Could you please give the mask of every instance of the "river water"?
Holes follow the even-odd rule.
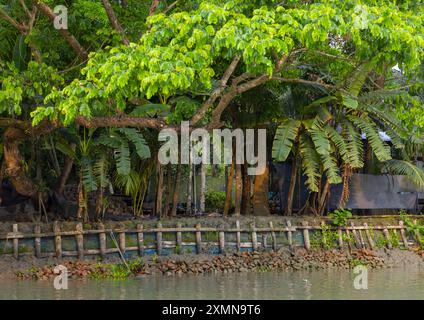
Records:
[[[125,280],[68,280],[68,290],[54,290],[53,281],[0,280],[0,299],[126,299],[130,300],[139,299],[284,299],[424,299],[424,270],[403,268],[370,270],[368,274],[368,289],[358,290],[354,288],[354,279],[356,275],[352,271],[336,270],[283,272],[251,273],[168,276],[146,276]]]

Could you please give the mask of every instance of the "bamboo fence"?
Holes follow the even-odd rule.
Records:
[[[341,227],[330,226],[323,223],[319,225],[309,225],[307,220],[294,227],[289,220],[284,226],[274,226],[273,222],[269,222],[268,227],[257,227],[253,224],[249,227],[240,227],[240,222],[236,221],[235,227],[224,228],[214,227],[204,227],[199,223],[192,227],[184,227],[179,223],[174,227],[164,227],[160,222],[153,228],[145,228],[142,224],[138,224],[135,229],[106,229],[102,223],[96,230],[84,230],[82,223],[77,223],[75,229],[71,231],[62,231],[59,222],[53,222],[50,232],[41,232],[41,225],[35,225],[33,233],[20,233],[18,224],[13,224],[11,232],[0,234],[0,242],[3,241],[4,245],[12,243],[11,250],[0,251],[0,257],[6,255],[12,255],[17,259],[23,255],[33,255],[38,258],[49,257],[76,257],[83,260],[85,256],[95,255],[104,258],[109,254],[119,253],[123,254],[132,252],[144,257],[148,249],[160,256],[166,250],[172,249],[172,253],[180,253],[184,247],[193,247],[198,254],[204,252],[206,247],[216,247],[220,253],[225,253],[230,249],[238,251],[247,250],[271,250],[276,251],[284,247],[292,249],[301,246],[307,250],[311,250],[311,233],[320,232],[324,236],[324,230],[332,230],[336,236],[336,246],[342,249],[363,248],[374,249],[376,245],[375,233],[378,232],[383,235],[386,248],[393,248],[392,235],[395,234],[401,246],[407,248],[420,240],[419,233],[410,238],[403,221],[399,221],[398,225],[380,226],[368,226],[366,222],[359,226],[351,222],[349,226]],[[28,238],[34,246],[30,252],[21,252],[19,243]],[[85,239],[89,236],[97,238],[97,249],[85,248]],[[64,239],[73,238],[76,250],[64,250],[62,243]],[[54,251],[42,251],[42,245],[47,239],[54,240]],[[126,244],[127,235],[135,236],[137,244]],[[146,243],[145,234],[154,234],[154,243]],[[209,233],[216,235],[216,241],[208,241],[204,236]],[[183,234],[192,234],[194,241],[183,241]],[[173,234],[174,240],[164,240],[164,234]],[[107,235],[113,240],[113,245],[107,245]],[[295,234],[302,241],[294,242]],[[278,241],[284,235],[284,242]],[[242,238],[250,240],[242,242]],[[329,240],[321,239],[324,243]],[[232,240],[227,239],[232,235]]]

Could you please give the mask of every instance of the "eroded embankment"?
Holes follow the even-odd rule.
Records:
[[[219,273],[281,271],[332,269],[349,269],[359,265],[364,265],[370,268],[387,268],[409,266],[424,267],[424,260],[421,254],[415,250],[387,249],[377,249],[373,251],[364,249],[344,251],[334,249],[330,250],[316,249],[308,251],[302,248],[297,248],[291,251],[287,249],[281,249],[276,252],[252,252],[234,253],[216,256],[204,255],[176,255],[163,257],[153,256],[127,261],[128,267],[117,259],[109,259],[103,262],[96,261],[58,260],[54,259],[44,260],[26,258],[19,261],[13,261],[11,257],[0,262],[0,270],[3,277],[26,279],[48,280],[54,277],[54,267],[60,263],[68,268],[68,275],[73,279],[92,278],[96,279],[111,278],[124,278],[141,275],[161,274],[168,276],[183,274],[196,274]]]

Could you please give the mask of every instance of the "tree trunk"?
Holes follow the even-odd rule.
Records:
[[[200,213],[205,213],[205,203],[206,185],[206,168],[205,164],[201,163],[200,168]]]
[[[174,187],[173,198],[172,207],[171,216],[176,216],[177,214],[178,199],[179,189],[181,177],[181,163],[178,163],[177,168],[176,178]]]
[[[297,172],[297,160],[295,157],[292,161],[291,173],[290,180],[290,186],[289,184],[287,203],[286,213],[287,217],[292,215],[293,205],[294,191],[295,191]]]
[[[254,215],[262,216],[263,215],[269,215],[270,213],[269,205],[268,200],[268,193],[269,171],[269,167],[267,163],[265,171],[262,175],[256,175],[254,180],[253,197],[253,207]]]
[[[245,162],[242,166],[242,184],[243,182],[242,191],[241,214],[244,215],[250,215],[251,213],[251,203],[250,199],[251,187],[251,182],[250,177],[248,174],[248,166]]]
[[[239,216],[241,213],[242,190],[242,185],[243,187],[242,181],[242,177],[241,164],[236,164],[236,179],[235,186],[236,184],[235,197],[235,215]]]
[[[164,216],[169,216],[169,212],[171,199],[172,193],[172,164],[170,164],[168,165],[167,176],[166,197],[165,202],[164,212]]]
[[[24,167],[24,160],[20,153],[19,146],[23,139],[27,138],[24,132],[20,129],[12,127],[8,127],[4,134],[4,159],[6,167],[6,175],[10,180],[17,192],[22,195],[29,197],[36,203],[38,203],[38,190],[35,183],[30,178]]]
[[[226,197],[224,209],[224,215],[228,215],[229,212],[231,208],[232,200],[232,192],[234,175],[235,167],[235,161],[233,161],[229,170],[228,175],[226,191]]]
[[[192,205],[193,181],[193,170],[192,165],[190,160],[189,167],[188,188],[187,192],[186,205],[186,212],[187,214],[191,214],[192,212]]]
[[[56,185],[55,190],[58,194],[63,195],[65,189],[66,183],[71,173],[73,167],[74,161],[74,159],[70,157],[66,157],[63,169],[62,168],[61,174]],[[74,152],[76,148],[76,144],[72,143],[70,146]]]
[[[162,215],[162,207],[163,187],[163,169],[161,165],[158,160],[156,168],[157,172],[157,174],[156,199],[155,212],[154,214],[159,216],[160,218]]]

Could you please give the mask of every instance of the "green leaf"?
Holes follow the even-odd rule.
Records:
[[[293,146],[293,143],[298,133],[301,122],[296,120],[286,119],[277,129],[274,139],[272,152],[272,156],[275,161],[280,161],[282,162],[286,160]]]

